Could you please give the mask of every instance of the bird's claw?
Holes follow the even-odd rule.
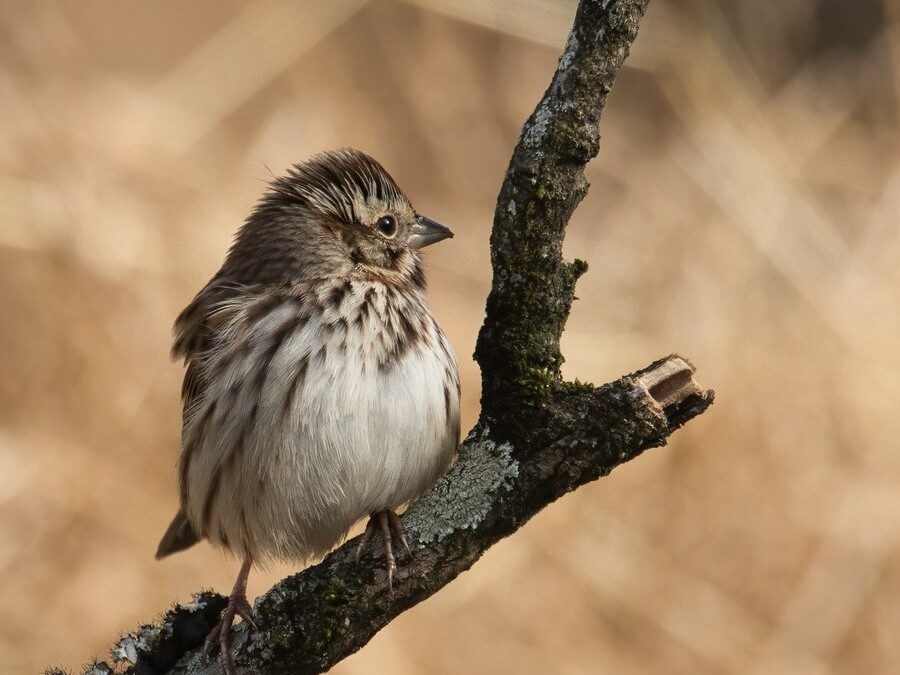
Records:
[[[397,567],[396,559],[393,549],[393,539],[396,538],[403,546],[410,557],[412,554],[405,528],[396,513],[391,510],[375,512],[371,515],[356,551],[356,560],[359,561],[362,551],[371,539],[376,529],[380,530],[384,548],[385,564],[388,577],[389,594],[393,595],[393,580]]]
[[[246,596],[246,582],[250,566],[250,561],[247,557],[242,567],[234,588],[229,597],[228,603],[221,616],[220,620],[207,636],[204,643],[204,655],[209,656],[218,645],[219,651],[219,660],[225,675],[237,675],[230,651],[232,646],[231,631],[235,618],[239,617],[250,624],[255,630],[257,627],[252,617],[252,608]]]

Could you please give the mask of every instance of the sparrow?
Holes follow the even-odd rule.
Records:
[[[453,350],[428,305],[420,249],[453,236],[449,229],[419,214],[380,163],[358,150],[346,149],[318,154],[273,180],[237,234],[223,265],[175,320],[173,354],[187,364],[182,389],[183,413],[179,477],[180,507],[160,543],[155,557],[162,558],[205,539],[243,561],[220,621],[207,637],[207,651],[218,643],[220,664],[228,675],[234,674],[229,633],[237,616],[253,624],[246,589],[250,566],[274,560],[305,562],[319,558],[340,543],[357,520],[370,517],[356,557],[375,531],[381,533],[389,586],[397,569],[392,539],[410,548],[396,510],[418,498],[451,465],[459,440],[459,375]]]

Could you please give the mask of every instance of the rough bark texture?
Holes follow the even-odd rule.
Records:
[[[256,601],[256,631],[241,623],[235,629],[235,664],[246,673],[321,673],[366,644],[377,631],[406,609],[427,598],[468,568],[494,543],[514,532],[538,511],[562,495],[609,472],[648,448],[664,445],[669,434],[708,407],[714,396],[693,381],[693,367],[679,356],[669,356],[632,375],[599,387],[561,380],[559,339],[572,304],[575,282],[587,267],[582,261],[566,262],[560,254],[568,217],[588,190],[583,166],[598,152],[600,113],[650,0],[582,0],[567,44],[550,87],[524,127],[498,199],[491,242],[494,280],[475,354],[483,375],[482,417],[460,449],[459,462],[403,518],[411,538],[412,560],[403,560],[390,594],[380,559],[367,553],[359,565],[354,558],[356,540],[349,541],[318,565],[284,580]],[[216,593],[201,593],[192,605],[173,608],[159,624],[144,626],[118,642],[111,652],[119,673],[216,673],[219,665],[201,654],[201,644],[227,600]],[[107,664],[99,663],[90,672],[112,672]]]
[[[523,128],[498,198],[491,240],[493,283],[487,303],[486,318],[478,340],[475,356],[482,370],[483,387],[481,424],[490,424],[494,438],[529,444],[534,440],[532,431],[543,426],[547,417],[523,415],[523,405],[541,410],[561,386],[560,367],[563,360],[558,343],[574,297],[575,282],[588,266],[582,261],[563,261],[561,253],[565,228],[571,215],[588,190],[584,165],[598,153],[600,116],[609,92],[635,38],[648,0],[585,0],[580,3],[570,35],[549,88]]]

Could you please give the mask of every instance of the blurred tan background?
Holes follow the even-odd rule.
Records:
[[[716,406],[675,436],[669,449],[653,451],[551,507],[436,597],[403,615],[333,673],[521,673],[890,673],[900,661],[900,271],[898,125],[900,6],[887,0],[760,2],[753,0],[653,0],[628,66],[620,76],[603,119],[601,156],[589,167],[593,188],[572,221],[566,251],[591,263],[563,341],[568,376],[605,382],[675,350],[696,362],[700,382],[717,390]],[[454,227],[457,237],[427,252],[432,302],[462,361],[466,430],[477,417],[479,374],[470,359],[489,284],[488,238],[494,200],[519,129],[549,81],[574,12],[574,2],[325,0],[152,2],[19,0],[0,6],[0,641],[0,673],[28,673],[54,664],[75,671],[124,632],[205,586],[228,592],[238,565],[205,545],[158,563],[152,553],[176,506],[180,365],[168,361],[171,322],[222,261],[232,235],[272,175],[322,149],[355,145],[381,159],[423,212]],[[250,594],[260,594],[292,567],[251,574]]]

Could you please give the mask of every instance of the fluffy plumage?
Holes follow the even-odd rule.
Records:
[[[181,509],[160,544],[158,558],[205,538],[241,556],[246,562],[232,595],[242,595],[250,560],[286,559],[303,561],[324,554],[342,539],[353,524],[366,515],[390,512],[417,497],[450,465],[459,436],[459,383],[454,353],[427,306],[419,248],[452,235],[449,230],[418,215],[388,173],[370,157],[350,149],[319,155],[275,180],[239,232],[222,268],[177,318],[173,356],[186,359],[180,486]],[[220,636],[227,634],[234,616],[250,607],[239,597]]]

